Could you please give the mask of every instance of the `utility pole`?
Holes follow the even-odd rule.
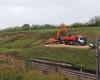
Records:
[[[96,80],[99,80],[99,38],[96,38]]]

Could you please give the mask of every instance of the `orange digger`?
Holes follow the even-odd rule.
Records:
[[[68,35],[68,28],[65,24],[61,24],[59,27],[59,29],[56,34],[56,37],[55,38],[51,37],[50,40],[50,44],[55,44],[53,43],[60,44],[73,45],[83,45],[87,44],[87,40],[85,36],[81,35]]]

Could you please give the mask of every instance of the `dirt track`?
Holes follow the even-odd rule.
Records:
[[[90,47],[88,45],[82,46],[78,46],[70,45],[58,44],[57,45],[55,44],[51,45],[44,45],[47,47],[66,47],[73,48],[77,48],[88,49]]]

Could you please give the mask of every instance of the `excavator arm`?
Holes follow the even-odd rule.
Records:
[[[61,28],[57,31],[56,36],[57,41],[59,38],[64,36],[64,35],[68,30],[66,25],[65,24],[61,24],[60,27]]]
[[[52,44],[60,41],[58,40],[61,40],[62,36],[63,38],[65,34],[68,30],[66,25],[65,24],[61,24],[59,27],[59,29],[56,33],[56,38],[51,37],[50,40],[50,44]]]

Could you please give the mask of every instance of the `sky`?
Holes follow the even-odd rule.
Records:
[[[71,24],[75,22],[85,22],[89,20],[91,18],[95,16],[99,16],[100,14],[100,0],[0,0],[0,29],[3,29],[9,27],[15,26],[19,26],[27,23],[31,25],[34,24],[59,24],[63,23],[67,24]]]

